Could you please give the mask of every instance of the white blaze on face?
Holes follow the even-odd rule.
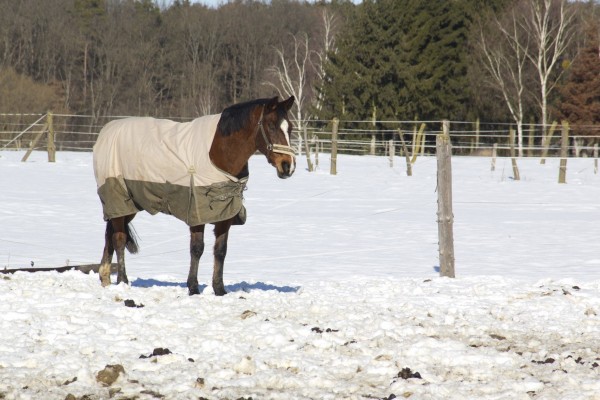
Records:
[[[287,121],[287,120],[284,119],[281,124],[280,127],[284,134],[287,142],[286,144],[289,146],[291,146],[291,144],[288,129],[289,129],[289,125]]]
[[[283,132],[285,136],[287,146],[291,146],[291,142],[289,134],[289,125],[288,121],[284,119],[281,123],[280,128]],[[292,164],[290,167],[290,174],[294,172],[295,170],[295,159],[296,158],[292,157]]]

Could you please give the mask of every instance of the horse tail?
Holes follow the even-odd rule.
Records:
[[[137,254],[139,249],[137,238],[137,234],[132,224],[128,222],[125,226],[125,232],[127,236],[126,247],[126,249],[132,254]]]
[[[125,233],[127,237],[125,246],[129,253],[134,254],[138,253],[139,249],[137,238],[137,234],[134,228],[130,223],[126,223],[124,229],[125,227]],[[106,228],[106,234],[108,238],[111,238],[114,233],[114,229],[113,225],[109,219]]]

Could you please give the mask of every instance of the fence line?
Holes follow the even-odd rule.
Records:
[[[435,154],[435,137],[442,131],[442,121],[351,121],[339,120],[336,145],[340,154],[360,154],[389,155],[389,146],[390,140],[394,141],[395,154],[401,155],[403,151],[400,145],[400,134],[408,149],[413,152],[419,147],[422,154]],[[515,124],[471,121],[450,121],[449,135],[454,153],[458,155],[491,155],[493,147],[497,148],[498,156],[507,156],[511,153],[510,130]],[[57,150],[90,151],[102,126],[111,120],[126,117],[122,116],[101,117],[88,115],[60,114],[53,114],[52,127]],[[49,114],[29,114],[0,113],[0,149],[28,149],[47,122],[44,117]],[[548,137],[543,135],[544,131],[552,130],[553,125],[527,124],[523,126],[523,142],[520,148],[524,156],[541,157],[547,146],[548,157],[559,157],[561,153],[561,135],[555,135],[549,139],[549,143],[544,143]],[[296,125],[295,142],[301,154],[307,151],[303,143],[304,129],[309,152],[314,152],[317,147],[325,152],[331,152],[332,144],[332,121],[310,120]],[[571,134],[567,148],[568,157],[579,156],[592,156],[596,144],[600,143],[600,125],[591,125],[586,127],[585,134]],[[34,148],[46,148],[48,139],[42,136]],[[421,142],[414,143],[421,126],[422,132]],[[182,122],[191,118],[172,118]]]

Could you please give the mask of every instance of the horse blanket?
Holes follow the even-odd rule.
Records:
[[[144,210],[153,215],[159,212],[172,215],[192,226],[222,221],[237,216],[235,223],[244,224],[246,215],[242,195],[247,179],[237,179],[214,166],[209,157],[209,152],[220,116],[216,114],[198,118],[190,122],[180,123],[169,120],[146,117],[135,117],[111,121],[101,131],[93,149],[94,171],[105,220],[132,214]]]

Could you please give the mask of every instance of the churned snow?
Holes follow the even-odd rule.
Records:
[[[225,267],[226,297],[214,297],[211,286],[213,232],[206,230],[206,248],[200,267],[201,295],[189,297],[185,285],[189,263],[188,228],[173,217],[140,213],[134,221],[142,249],[138,255],[126,255],[130,284],[101,288],[97,275],[78,271],[0,274],[0,399],[343,399],[600,399],[600,175],[594,174],[593,159],[569,159],[566,184],[558,184],[558,160],[519,159],[521,181],[513,181],[510,160],[500,159],[492,173],[489,158],[452,158],[456,279],[439,278],[435,157],[418,158],[411,177],[407,177],[403,158],[397,157],[393,169],[385,157],[338,156],[336,177],[329,175],[328,155],[321,154],[319,171],[309,173],[301,156],[294,177],[281,181],[261,155],[251,158],[249,187],[245,194],[248,220],[245,226],[232,228]],[[105,226],[96,190],[90,153],[58,152],[56,163],[47,163],[45,153],[34,152],[28,162],[20,163],[23,152],[0,152],[0,268],[47,267],[99,263]],[[111,379],[104,380],[108,365],[119,372]]]

